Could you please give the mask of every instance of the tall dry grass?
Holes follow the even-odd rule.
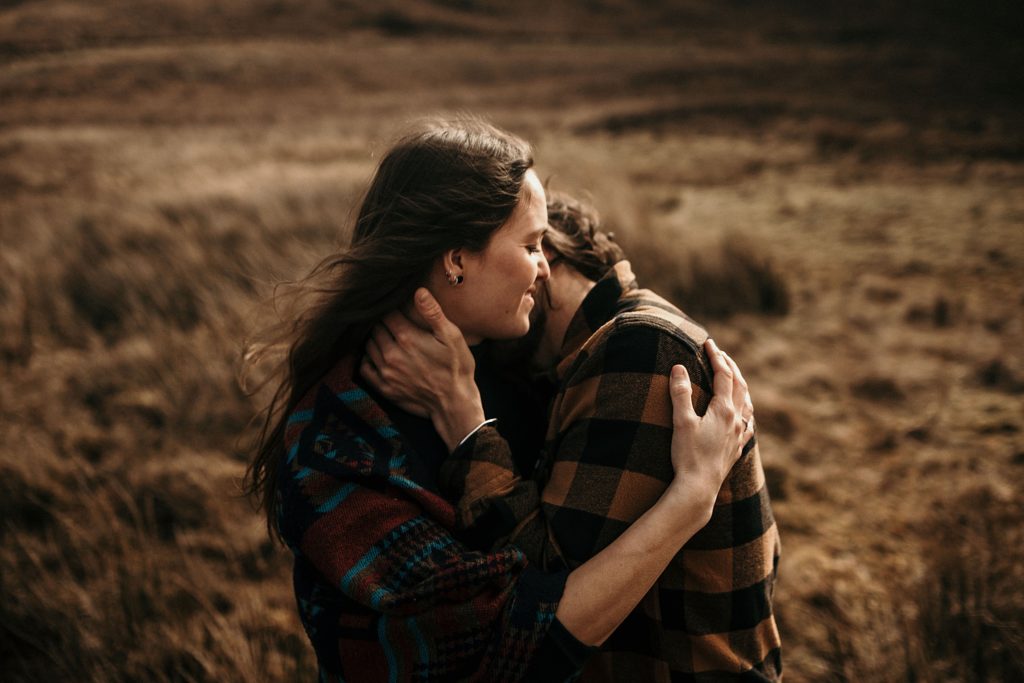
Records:
[[[774,259],[769,246],[752,237],[736,233],[710,237],[695,229],[686,235],[654,228],[637,235],[626,233],[620,240],[631,261],[635,262],[638,277],[643,284],[675,302],[693,317],[714,320],[726,319],[741,312],[781,317],[789,312],[791,293],[787,279],[780,266]]]
[[[31,681],[48,678],[117,681],[297,680],[312,677],[313,659],[290,602],[287,555],[273,545],[239,488],[255,405],[238,387],[236,376],[242,339],[272,315],[267,297],[272,273],[295,273],[339,240],[355,188],[341,189],[330,203],[318,195],[242,199],[219,197],[156,203],[120,212],[100,206],[67,218],[43,232],[21,236],[18,251],[5,253],[0,326],[4,331],[1,439],[6,443],[0,463],[0,590],[0,644],[6,681]],[[735,278],[735,262],[724,261],[687,276],[686,287],[716,287]],[[690,244],[662,244],[659,253],[677,265],[698,262]],[[753,293],[736,297],[738,309],[748,310]],[[750,251],[750,262],[767,263],[765,255]],[[649,265],[643,251],[637,266]]]
[[[2,657],[10,681],[55,677],[103,681],[296,680],[312,677],[313,659],[289,601],[287,556],[267,540],[258,518],[239,494],[238,483],[246,456],[241,450],[254,406],[235,384],[239,342],[255,324],[265,286],[254,273],[282,269],[282,235],[306,231],[322,250],[330,247],[337,206],[312,221],[308,203],[291,219],[278,208],[276,228],[265,227],[256,204],[220,200],[154,208],[147,219],[129,223],[113,215],[80,218],[52,234],[62,249],[37,261],[18,264],[4,296],[24,303],[4,309],[13,349],[5,358],[3,439],[9,444],[0,466],[3,550],[0,554]],[[1021,669],[1021,508],[1017,503],[982,492],[950,502],[919,534],[927,540],[929,563],[922,575],[892,588],[914,590],[915,602],[891,612],[896,597],[867,583],[851,582],[847,565],[822,564],[807,593],[779,608],[783,631],[806,633],[827,665],[816,680],[998,680]],[[752,236],[688,240],[666,231],[643,243],[635,226],[652,218],[642,211],[619,233],[644,282],[713,318],[741,314],[761,319],[787,315],[792,286],[765,243]],[[795,419],[785,410],[767,409],[768,431],[792,437]],[[314,251],[302,247],[290,257],[295,268]],[[781,499],[786,494],[777,468],[770,476]]]
[[[3,318],[5,346],[0,433],[6,444],[0,462],[0,591],[0,652],[5,680],[30,681],[45,679],[109,681],[292,680],[311,676],[312,659],[287,592],[288,563],[271,541],[239,489],[253,404],[237,385],[238,349],[259,308],[257,272],[270,273],[288,267],[281,235],[262,231],[254,209],[221,199],[124,215],[102,212],[73,219],[24,244],[19,254],[6,254]],[[303,227],[314,211],[298,204],[291,220],[277,229],[326,236],[332,217],[320,214],[320,227]]]
[[[1024,589],[1024,503],[1019,499],[987,487],[966,492],[949,502],[928,528],[924,528],[929,561],[918,590],[918,615],[908,639],[908,679],[924,681],[983,681],[1014,680],[1024,668]],[[954,652],[947,647],[950,642],[958,644]]]
[[[314,662],[292,605],[287,554],[269,543],[259,516],[238,493],[256,404],[238,389],[235,376],[241,340],[274,314],[264,304],[272,280],[296,276],[336,243],[383,136],[425,110],[477,109],[537,142],[538,167],[560,190],[588,190],[633,260],[642,284],[663,292],[703,321],[740,362],[754,390],[768,476],[784,546],[777,600],[788,681],[1021,680],[1023,420],[1022,215],[1020,77],[1015,3],[902,5],[879,3],[604,3],[388,2],[362,6],[325,0],[206,4],[187,0],[138,3],[33,0],[0,7],[0,678],[5,680],[311,681]]]

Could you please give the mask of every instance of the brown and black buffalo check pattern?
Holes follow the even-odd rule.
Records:
[[[570,324],[557,370],[557,391],[551,409],[545,450],[534,478],[518,477],[508,449],[494,428],[485,428],[455,452],[442,468],[442,485],[456,503],[459,523],[476,542],[515,543],[533,562],[547,569],[578,566],[610,543],[659,498],[674,475],[669,456],[672,431],[668,379],[672,364],[684,363],[692,380],[695,410],[703,415],[712,397],[712,370],[701,346],[708,336],[705,330],[659,296],[637,287],[628,262],[621,262],[593,288]],[[652,589],[584,669],[582,681],[778,681],[781,677],[780,641],[771,602],[780,548],[755,436],[722,487],[710,523],[687,543]]]

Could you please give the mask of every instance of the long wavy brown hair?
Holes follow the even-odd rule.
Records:
[[[531,146],[523,140],[474,117],[424,124],[397,141],[384,155],[362,201],[348,247],[323,259],[305,278],[293,284],[303,304],[276,326],[266,331],[246,347],[243,363],[243,379],[263,362],[276,357],[273,373],[259,386],[275,388],[262,416],[262,427],[252,447],[253,456],[244,480],[245,492],[255,498],[266,515],[270,536],[280,538],[275,501],[287,418],[302,398],[344,357],[361,353],[370,331],[385,313],[402,307],[425,282],[436,259],[449,249],[465,248],[476,252],[484,249],[494,233],[508,220],[520,199],[525,174],[533,163]]]

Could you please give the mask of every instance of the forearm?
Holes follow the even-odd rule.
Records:
[[[595,554],[656,502],[674,476],[669,456],[672,433],[671,404],[666,385],[672,364],[680,360],[687,363],[693,377],[703,377],[697,357],[682,343],[646,329],[635,329],[619,345],[621,353],[631,357],[632,349],[652,347],[651,334],[660,350],[646,383],[633,381],[627,386],[640,388],[631,393],[609,392],[599,404],[591,392],[574,391],[557,396],[549,419],[558,436],[547,443],[548,453],[531,481],[518,478],[508,446],[494,429],[483,431],[449,457],[442,466],[441,489],[457,506],[461,527],[480,532],[473,537],[494,544],[509,542],[520,547],[531,561],[547,569],[577,566]],[[566,379],[574,386],[602,378],[608,354],[601,350]],[[646,475],[629,496],[612,501],[624,473],[628,471]],[[574,523],[574,512],[607,519],[600,537]],[[695,385],[695,402],[707,406],[705,387]],[[569,509],[562,510],[572,490],[577,490]],[[588,481],[586,496],[581,494],[577,481]]]
[[[455,506],[457,523],[473,540],[474,546],[480,548],[495,548],[512,540],[526,553],[532,564],[548,568],[542,560],[542,549],[524,546],[517,536],[528,527],[532,529],[536,526],[541,508],[539,487],[535,481],[522,478],[517,471],[508,443],[492,424],[479,430],[457,448],[441,466],[439,480],[441,490]],[[548,538],[546,526],[542,524],[532,536]]]
[[[376,614],[391,643],[417,642],[417,648],[396,647],[390,652],[389,672],[399,680],[411,680],[421,670],[458,671],[460,681],[567,680],[582,664],[589,651],[583,644],[548,634],[555,622],[554,612],[564,587],[565,574],[545,574],[528,566],[520,551],[509,547],[493,553],[472,552],[450,536],[448,529],[423,513],[413,500],[394,490],[376,491],[359,486],[330,514],[332,523],[313,525],[303,534],[299,545],[303,559],[317,577],[299,596],[324,609],[325,621],[319,621],[319,609],[304,611],[306,622],[335,634],[357,680],[378,680],[383,673],[373,665],[379,645],[338,627],[337,590],[346,596],[340,612],[359,624],[364,609]],[[365,651],[365,658],[352,654]]]
[[[556,615],[567,630],[583,643],[597,645],[603,643],[636,606],[666,568],[671,560],[686,542],[710,520],[714,496],[684,483],[670,486],[661,498],[612,543],[570,573]]]

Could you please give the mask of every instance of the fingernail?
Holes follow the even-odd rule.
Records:
[[[427,289],[423,288],[419,288],[416,292],[415,297],[417,302],[422,303],[426,303],[429,299],[429,293]]]

